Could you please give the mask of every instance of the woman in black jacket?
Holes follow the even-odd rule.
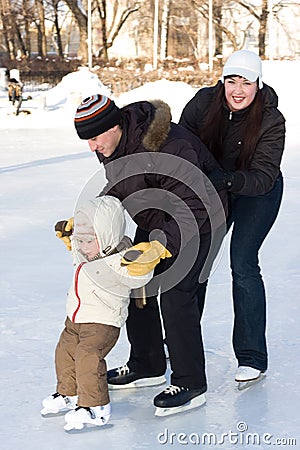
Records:
[[[262,82],[262,66],[260,58],[254,53],[246,50],[241,50],[232,54],[225,64],[221,80],[213,87],[200,89],[189,103],[184,107],[179,123],[201,137],[223,168],[213,170],[209,176],[216,189],[227,189],[229,196],[229,207],[228,230],[233,224],[230,248],[231,268],[232,272],[234,313],[233,345],[239,368],[235,378],[240,388],[245,387],[251,381],[262,378],[268,363],[265,333],[266,323],[266,302],[264,284],[261,276],[258,258],[259,251],[277,216],[281,201],[283,188],[283,182],[280,166],[285,140],[285,119],[278,109],[278,99],[274,90]]]

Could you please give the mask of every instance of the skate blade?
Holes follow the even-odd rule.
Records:
[[[82,430],[84,428],[84,424],[82,423],[68,423],[64,426],[64,430],[67,431],[78,430]]]
[[[117,385],[108,383],[109,390],[115,390],[126,389],[135,388],[148,387],[160,385],[166,383],[166,379],[163,375],[159,377],[145,378],[131,382],[133,383],[123,384]]]
[[[240,391],[242,391],[258,383],[263,380],[266,376],[266,374],[262,373],[258,376],[258,377],[252,380],[244,381],[238,381],[237,389]]]
[[[62,410],[55,412],[47,410],[45,413],[45,410],[41,410],[40,412],[42,417],[44,418],[48,418],[55,417],[63,416],[70,410],[67,409],[63,410]]]
[[[80,423],[67,423],[64,427],[65,431],[67,432],[74,433],[82,431],[89,431],[93,429],[96,429],[105,425],[109,422],[100,418],[98,420],[86,421],[88,422]]]
[[[155,416],[159,416],[159,417],[171,415],[182,412],[199,407],[205,404],[206,400],[205,394],[200,394],[202,395],[197,396],[187,403],[183,405],[176,407],[165,408],[157,407],[155,412]]]

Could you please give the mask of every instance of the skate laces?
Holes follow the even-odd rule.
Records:
[[[57,392],[53,394],[52,395],[53,399],[60,397],[65,398],[65,396],[60,394],[61,393]]]
[[[73,403],[76,404],[76,401],[74,402],[73,398],[66,395],[60,394],[59,392],[55,392],[57,393],[52,394],[52,398],[55,399],[61,397],[65,402],[66,406],[71,407],[73,406]]]
[[[126,363],[125,365],[122,366],[117,369],[116,370],[119,376],[125,375],[129,373],[130,371],[130,370]]]
[[[79,411],[80,410],[86,410],[92,419],[100,419],[104,424],[107,420],[107,418],[105,416],[105,414],[98,416],[97,415],[93,409],[94,408],[88,407],[79,406],[75,408],[75,412]],[[104,408],[102,406],[100,410],[104,412]],[[109,415],[108,413],[107,415]]]
[[[164,393],[173,395],[177,394],[183,390],[189,390],[186,388],[173,385],[171,385],[167,387],[164,391]]]
[[[86,410],[89,414],[92,419],[95,419],[96,417],[96,416],[93,410],[89,407],[88,407],[79,406],[75,408],[75,412],[76,412],[80,410]]]

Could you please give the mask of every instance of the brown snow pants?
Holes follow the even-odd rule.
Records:
[[[57,392],[63,395],[73,396],[78,394],[78,406],[91,407],[109,403],[109,398],[107,380],[107,370],[106,363],[104,358],[115,345],[119,337],[120,329],[113,326],[95,323],[73,323],[68,317],[65,322],[65,327],[61,335],[55,351],[55,363],[57,379]]]

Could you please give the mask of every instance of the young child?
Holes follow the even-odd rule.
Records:
[[[68,292],[67,305],[67,316],[64,329],[61,335],[55,351],[55,364],[57,379],[57,392],[43,400],[42,415],[61,413],[70,410],[65,416],[66,423],[65,430],[80,429],[86,424],[103,425],[107,423],[110,417],[111,409],[108,391],[105,357],[117,342],[121,326],[125,323],[128,313],[129,296],[131,289],[143,286],[151,279],[153,272],[145,276],[134,277],[129,275],[126,267],[121,266],[121,258],[132,244],[128,237],[124,236],[125,224],[124,210],[119,200],[110,196],[103,196],[87,202],[78,208],[74,215],[74,231],[71,240],[75,268],[72,285]]]

